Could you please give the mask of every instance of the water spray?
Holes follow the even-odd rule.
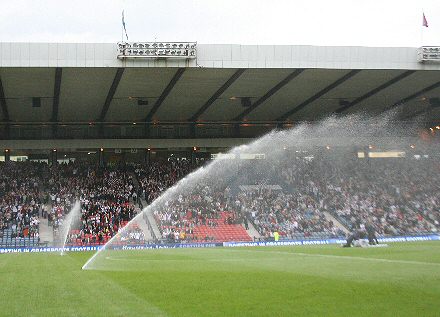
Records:
[[[61,229],[61,235],[63,244],[62,245],[62,250],[60,254],[61,256],[65,255],[64,251],[67,240],[69,233],[72,228],[73,225],[79,220],[81,213],[81,207],[80,202],[81,201],[77,200],[74,205],[70,212],[64,220]]]

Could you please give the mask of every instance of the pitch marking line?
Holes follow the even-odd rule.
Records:
[[[396,260],[379,258],[375,258],[352,256],[331,255],[323,254],[314,254],[298,252],[291,252],[273,251],[269,251],[272,253],[287,255],[293,255],[309,257],[318,257],[339,259],[350,260],[356,260],[377,262],[397,264],[427,265],[434,266],[440,266],[440,263],[428,262],[417,261],[403,260]],[[115,261],[143,262],[211,262],[238,262],[257,261],[261,261],[261,258],[253,259],[246,258],[246,259],[179,259],[133,259],[122,257],[110,257],[108,256],[104,259]],[[260,253],[263,251],[247,250],[240,250],[240,252],[247,252]],[[232,251],[233,250],[227,249],[222,250]]]
[[[403,260],[394,260],[378,258],[361,257],[355,256],[328,255],[326,254],[314,254],[298,252],[293,252],[273,251],[268,251],[271,253],[305,256],[316,257],[332,258],[339,259],[346,259],[363,260],[377,262],[406,264],[425,265],[440,266],[440,263],[428,262],[417,261]],[[263,251],[247,250],[241,250],[239,251],[254,252],[261,252]]]
[[[144,262],[235,262],[254,261],[259,261],[262,259],[133,259],[122,257],[112,257],[109,256],[105,257],[106,260],[117,261]]]

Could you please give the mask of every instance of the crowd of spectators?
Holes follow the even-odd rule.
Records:
[[[290,193],[285,193],[281,191],[266,190],[263,188],[259,190],[247,191],[238,194],[234,209],[240,210],[252,221],[256,228],[263,237],[271,237],[274,232],[278,232],[280,236],[288,238],[307,237],[320,234],[327,237],[340,237],[345,234],[330,220],[328,220],[320,209],[318,203],[314,197],[300,192]]]
[[[165,190],[173,185],[179,180],[185,176],[196,167],[188,160],[183,160],[171,159],[173,160],[151,162],[147,165],[136,165],[134,170],[139,181],[141,194],[145,201],[149,204],[157,198]]]
[[[270,238],[275,231],[285,238],[309,237],[318,234],[340,238],[343,234],[340,226],[332,220],[332,216],[349,230],[353,230],[368,222],[372,224],[379,235],[395,235],[439,231],[440,225],[439,164],[434,160],[398,159],[393,160],[353,159],[331,159],[317,156],[307,158],[286,154],[283,159],[277,158],[276,164],[270,159],[247,162],[230,163],[213,169],[208,178],[202,178],[190,186],[165,199],[153,211],[164,241],[209,241],[211,237],[195,235],[194,228],[201,225],[208,226],[215,229],[221,219],[232,224],[241,223],[246,228],[250,222],[263,238]],[[130,168],[126,166],[99,168],[95,164],[79,163],[60,164],[50,167],[46,164],[25,162],[9,162],[0,164],[0,229],[11,229],[15,237],[38,237],[39,217],[47,218],[54,231],[54,236],[58,238],[64,219],[78,199],[81,205],[81,220],[69,234],[69,243],[103,243],[116,234],[120,228],[137,214],[136,204],[143,198],[149,204],[196,167],[187,160],[167,160],[135,165]],[[141,229],[137,228],[125,240],[140,241],[145,238]],[[251,190],[240,185],[256,185]]]
[[[136,191],[134,186],[132,177],[125,172],[116,170],[114,171],[103,171],[101,175],[95,174],[91,184],[81,191],[80,199],[81,203],[81,217],[82,225],[79,233],[79,237],[88,241],[96,242],[100,243],[106,241],[111,237],[127,222],[134,217],[136,213],[133,198]]]
[[[42,182],[47,174],[47,170],[46,166],[36,163],[23,163],[9,162],[0,164],[0,229],[11,229],[11,238],[26,238],[28,237],[39,238],[39,216],[41,216],[43,207]]]
[[[438,171],[440,166],[437,162],[430,160],[401,159],[393,160],[361,160],[346,160],[341,164],[328,160],[319,160],[300,163],[306,165],[299,168],[291,167],[284,172],[285,181],[294,187],[298,184],[296,191],[300,191],[313,197],[321,211],[327,211],[333,215],[350,230],[356,229],[367,222],[372,222],[378,235],[396,235],[412,233],[434,232],[440,229],[439,219],[440,211],[438,203],[440,197],[438,193]]]
[[[438,186],[438,173],[440,165],[433,160],[399,159],[395,160],[351,159],[288,156],[274,165],[269,161],[262,160],[247,164],[238,163],[238,173],[231,164],[227,165],[233,177],[226,180],[221,178],[225,171],[217,172],[210,176],[215,182],[200,182],[198,187],[176,199],[167,200],[154,211],[161,228],[163,237],[174,237],[174,240],[191,239],[194,226],[218,217],[221,212],[230,212],[237,222],[249,220],[262,237],[269,238],[277,231],[282,237],[292,238],[318,236],[343,237],[345,232],[333,221],[332,217],[339,221],[348,231],[360,228],[368,222],[372,223],[378,235],[399,235],[419,233],[436,232],[440,229],[440,216]],[[240,190],[238,184],[260,184],[256,190]],[[280,190],[265,189],[265,184],[280,184]],[[156,181],[160,182],[160,176]]]
[[[279,190],[265,190],[265,185],[272,182],[283,182],[281,175],[275,168],[262,161],[251,164],[239,164],[235,166],[227,166],[228,170],[214,169],[207,179],[195,180],[196,186],[189,185],[190,190],[181,190],[178,194],[167,199],[154,210],[155,216],[161,230],[162,238],[171,241],[193,241],[210,240],[209,236],[201,237],[194,234],[194,228],[199,225],[216,226],[221,215],[227,213],[230,224],[242,224],[247,230],[250,222],[254,224],[255,228],[263,238],[272,238],[274,231],[287,238],[309,237],[318,233],[327,236],[342,236],[343,232],[317,208],[318,203],[312,196],[298,193],[289,193],[279,186]],[[241,184],[259,184],[256,190],[240,190]],[[154,180],[160,184],[160,176]]]
[[[83,188],[90,179],[88,168],[84,167],[80,169],[77,164],[72,163],[68,164],[58,164],[49,168],[49,178],[47,183],[48,201],[51,209],[46,211],[49,224],[52,226],[54,232],[54,236],[56,240],[60,239],[60,229],[63,224],[65,216],[72,208],[79,191]]]
[[[81,243],[85,244],[96,243],[103,243],[113,236],[118,230],[136,214],[135,204],[137,195],[132,176],[127,170],[115,168],[101,168],[88,164],[69,163],[52,168],[50,181],[50,194],[52,209],[48,219],[53,223],[54,235],[59,238],[60,229],[66,216],[72,208],[76,200],[80,200],[81,216],[79,224],[74,224],[73,229],[68,236],[68,243]]]
[[[218,224],[216,220],[220,219],[222,212],[229,211],[226,198],[222,192],[216,191],[213,187],[200,184],[194,187],[191,191],[184,194],[180,193],[177,197],[171,197],[154,210],[155,218],[161,228],[162,238],[169,241],[208,241],[213,239],[209,236],[199,236],[195,235],[194,228],[200,225],[206,225],[215,228]],[[231,219],[238,216],[230,213]]]

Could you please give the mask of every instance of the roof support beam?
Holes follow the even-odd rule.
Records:
[[[103,122],[107,113],[114,95],[116,91],[123,74],[125,68],[118,68],[111,86],[109,90],[105,101],[101,112],[100,116],[97,121],[99,122]]]
[[[197,121],[202,114],[224,93],[240,76],[244,73],[245,69],[238,69],[219,89],[215,92],[201,108],[190,118],[187,120],[193,122]]]
[[[172,90],[173,89],[175,85],[183,74],[185,70],[185,68],[179,68],[175,74],[162,93],[146,117],[144,121],[149,122],[151,121],[154,115],[157,111],[163,102]]]
[[[386,108],[385,111],[391,110],[392,109],[398,106],[405,104],[405,103],[414,99],[432,90],[440,87],[440,81],[437,82],[418,91],[396,102],[392,105]]]
[[[439,103],[439,98],[430,98],[428,107],[425,108],[412,113],[410,113],[402,117],[403,120],[418,119],[423,115],[423,116],[428,117],[428,116],[432,118],[433,116],[434,111],[439,108],[440,104]]]
[[[311,103],[315,101],[347,80],[351,78],[360,72],[362,70],[352,70],[337,80],[320,91],[303,102],[278,118],[277,119],[276,121],[285,121],[287,118],[301,110]]]
[[[2,81],[0,76],[0,105],[2,109],[3,116],[3,120],[6,122],[9,122],[10,120],[9,115],[8,108],[5,96]]]
[[[4,137],[5,139],[9,139],[10,135],[10,120],[9,115],[8,108],[4,92],[4,90],[1,77],[0,78],[0,105],[2,110],[3,116],[3,121],[7,123],[5,124],[4,129]]]
[[[61,80],[62,76],[62,68],[58,67],[55,70],[54,92],[53,95],[53,104],[51,122],[57,122],[58,120],[59,99],[60,99]]]
[[[415,72],[414,70],[410,70],[402,73],[383,84],[373,89],[368,92],[345,105],[335,110],[335,113],[339,114],[354,106],[359,103],[372,96],[387,88],[405,78],[409,76]]]
[[[294,71],[286,77],[280,82],[268,91],[267,91],[265,95],[264,95],[256,101],[239,115],[232,120],[237,121],[242,121],[248,114],[254,110],[282,88],[292,80],[301,74],[304,70],[305,69],[297,69]]]
[[[54,85],[53,102],[52,113],[51,122],[53,122],[52,129],[52,133],[53,137],[56,137],[58,128],[57,121],[58,123],[58,114],[59,104],[60,94],[61,84],[62,72],[62,68],[58,67],[55,70],[55,78]]]
[[[427,115],[434,110],[433,109],[433,108],[429,106],[428,108],[421,110],[419,110],[413,113],[407,115],[402,118],[404,120],[408,120],[412,118],[414,119],[421,118],[419,117],[423,115]]]

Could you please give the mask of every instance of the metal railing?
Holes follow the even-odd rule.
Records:
[[[60,123],[38,122],[4,122],[0,124],[0,139],[27,140],[62,139],[138,139],[142,138],[155,139],[178,139],[201,138],[223,138],[246,137],[255,137],[268,132],[277,127],[277,125],[272,123],[247,123],[243,124],[218,122],[212,123],[176,122],[162,122],[158,123],[154,122],[112,122],[100,123],[72,122]]]

